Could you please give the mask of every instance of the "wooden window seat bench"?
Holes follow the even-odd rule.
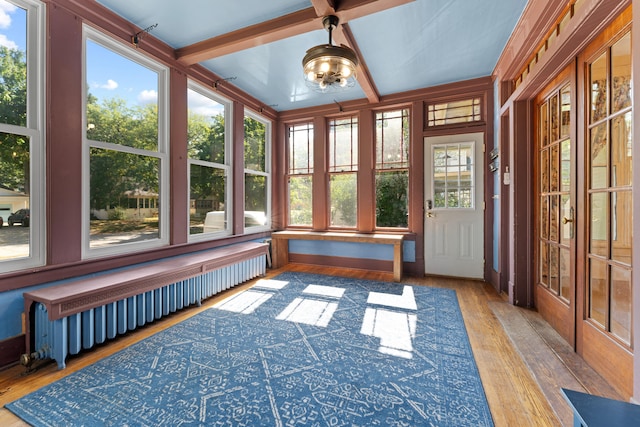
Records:
[[[404,234],[370,233],[338,232],[324,232],[293,230],[272,232],[272,244],[274,268],[278,268],[286,265],[289,261],[289,240],[322,240],[374,244],[380,244],[393,245],[393,280],[399,283],[402,279],[403,273],[403,248]]]

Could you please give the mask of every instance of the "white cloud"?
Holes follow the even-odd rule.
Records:
[[[224,107],[218,103],[207,97],[195,91],[189,91],[189,104],[188,106],[190,113],[204,116],[208,118],[216,116],[224,111]]]
[[[10,49],[17,49],[18,45],[14,42],[13,41],[8,39],[5,34],[0,34],[0,46],[2,46],[6,47]]]
[[[10,14],[16,10],[16,6],[3,0],[0,0],[0,28],[8,28],[11,24],[12,20]]]
[[[103,89],[110,90],[115,90],[117,87],[118,89],[118,83],[115,81],[111,79],[108,79],[106,84],[101,85],[99,86]]]
[[[142,104],[153,103],[157,102],[158,95],[156,91],[154,90],[144,90],[138,94],[138,102]]]

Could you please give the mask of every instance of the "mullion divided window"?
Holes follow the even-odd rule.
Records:
[[[312,226],[312,185],[313,181],[312,176],[313,172],[314,132],[313,123],[305,123],[290,126],[288,133],[289,150],[288,151],[289,158],[288,169],[288,225],[297,226]]]
[[[330,120],[329,125],[329,203],[330,227],[356,228],[357,223],[357,182],[358,160],[358,121],[356,116],[350,118]]]

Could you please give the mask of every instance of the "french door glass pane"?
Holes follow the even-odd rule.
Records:
[[[541,199],[540,225],[540,237],[543,239],[549,239],[549,196],[542,196]]]
[[[566,248],[560,248],[560,295],[564,300],[569,301],[571,300],[571,282],[570,280],[571,274],[570,251]]]
[[[611,193],[611,230],[612,248],[611,259],[618,261],[627,265],[631,265],[632,231],[632,217],[633,213],[632,198],[632,191],[617,191]]]
[[[540,160],[540,165],[541,187],[541,192],[545,193],[549,192],[549,150],[550,149],[546,148],[541,151]]]
[[[612,333],[625,342],[629,344],[631,340],[631,322],[632,318],[631,301],[631,270],[620,268],[614,266],[611,270],[611,313],[610,328]]]
[[[590,65],[590,77],[591,99],[590,122],[594,123],[606,117],[607,113],[607,59],[606,53],[604,53]]]
[[[613,76],[612,81],[612,113],[631,106],[631,34],[627,33],[624,37],[614,44],[611,49],[612,72]]]
[[[560,208],[561,212],[561,217],[563,218],[562,223],[560,226],[561,233],[560,243],[567,246],[570,244],[570,240],[572,236],[572,229],[573,225],[572,222],[565,221],[565,219],[569,220],[573,218],[573,214],[571,210],[570,200],[570,196],[567,194],[563,194],[561,197],[561,204]]]
[[[591,195],[590,207],[591,219],[591,232],[590,253],[604,257],[608,257],[609,255],[607,237],[607,226],[608,210],[607,193],[595,193]]]
[[[549,144],[549,129],[548,106],[548,101],[540,106],[540,124],[539,128],[540,136],[540,147],[543,147]]]
[[[571,182],[571,141],[568,139],[566,139],[561,142],[561,166],[560,168],[561,174],[560,178],[561,182],[560,191],[566,192],[570,192]]]
[[[606,188],[608,184],[607,176],[608,154],[607,124],[604,123],[591,130],[591,188],[594,189]]]
[[[550,274],[549,282],[550,288],[557,293],[559,292],[559,279],[560,275],[559,254],[559,248],[555,246],[549,246],[549,276]]]
[[[559,205],[558,207],[559,200],[559,196],[555,195],[550,196],[550,209],[549,232],[549,240],[555,242],[559,241],[558,237],[559,235],[558,231],[559,225]]]
[[[589,312],[589,318],[593,319],[604,328],[606,327],[607,305],[607,263],[591,258],[590,267],[589,298],[590,303]]]
[[[549,288],[549,248],[548,244],[544,242],[540,242],[540,280],[539,278],[541,284]]]
[[[616,117],[612,120],[611,141],[611,145],[612,181],[611,186],[616,187],[632,185],[632,162],[633,136],[631,131],[632,127],[632,111],[620,116]]]
[[[561,133],[560,137],[567,138],[570,136],[570,109],[571,105],[570,86],[568,85],[562,89],[561,94]]]
[[[554,95],[554,96],[550,98],[549,103],[550,121],[550,125],[551,141],[555,141],[559,139],[559,130],[558,95]]]

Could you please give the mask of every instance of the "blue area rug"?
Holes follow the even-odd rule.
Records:
[[[219,303],[214,307],[7,405],[8,409],[34,426],[399,426],[493,426],[492,420],[471,350],[455,292],[451,290],[363,280],[286,272],[272,279],[262,279],[255,286]]]

